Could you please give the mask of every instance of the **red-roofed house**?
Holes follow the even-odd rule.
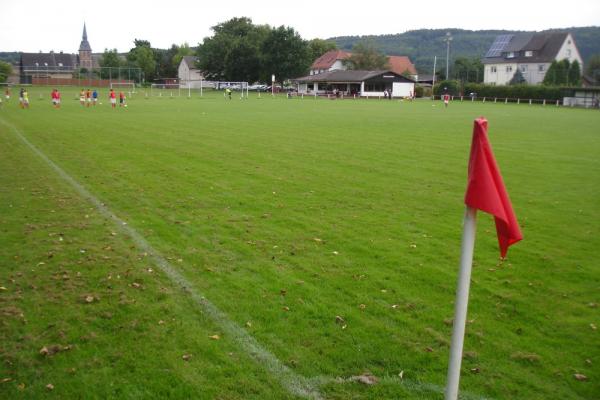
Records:
[[[352,55],[352,53],[340,50],[332,50],[327,52],[314,61],[310,69],[310,75],[313,75],[336,70],[347,70],[347,66],[343,63]],[[410,78],[414,80],[418,78],[416,69],[408,57],[404,56],[388,56],[388,62],[389,66],[388,70],[401,75],[407,72]]]
[[[348,59],[351,55],[351,53],[339,50],[332,50],[327,52],[315,60],[310,69],[310,75],[313,75],[325,72],[336,70],[346,70],[347,68],[344,64],[344,60]]]
[[[388,56],[389,71],[390,70],[398,74],[402,75],[406,72],[411,79],[415,80],[419,77],[417,71],[415,67],[407,56]]]

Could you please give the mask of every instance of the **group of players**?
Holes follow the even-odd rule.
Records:
[[[85,107],[95,106],[98,102],[98,92],[95,88],[93,91],[89,89],[85,90],[81,89],[79,96],[80,104]],[[29,108],[30,105],[28,92],[26,88],[21,88],[19,92],[19,106],[23,109]],[[61,107],[61,92],[57,89],[53,89],[51,93],[51,99],[53,107],[57,109]],[[111,88],[108,95],[110,103],[112,108],[116,108],[117,100],[117,93]],[[125,93],[121,91],[118,95],[120,107],[127,107]],[[4,96],[7,102],[11,99],[11,92],[9,86],[5,90]],[[2,104],[2,99],[0,96],[0,107]]]

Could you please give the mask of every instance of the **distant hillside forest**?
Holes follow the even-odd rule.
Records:
[[[476,58],[482,58],[490,47],[497,35],[524,32],[522,31],[494,30],[485,30],[475,31],[456,29],[422,29],[391,35],[348,36],[329,38],[342,50],[351,50],[354,44],[362,40],[372,40],[380,51],[388,55],[405,55],[409,57],[421,74],[432,74],[434,56],[437,56],[438,72],[445,65],[446,51],[446,44],[444,40],[448,31],[452,36],[450,51],[450,65],[457,57]],[[553,29],[547,30],[542,32],[569,32],[573,35],[578,48],[585,63],[593,55],[600,55],[600,27],[573,27],[575,28]]]

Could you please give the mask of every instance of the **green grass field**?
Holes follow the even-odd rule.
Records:
[[[76,91],[63,90],[63,109],[52,109],[47,88],[31,88],[32,109],[20,110],[14,98],[0,109],[0,399],[93,398],[301,399],[294,382],[306,382],[314,399],[442,399],[445,383],[460,246],[467,161],[474,118],[488,117],[489,135],[525,239],[509,250],[508,259],[500,263],[492,216],[479,214],[461,384],[464,399],[597,399],[600,392],[600,291],[600,112],[526,105],[454,103],[446,110],[440,103],[385,101],[264,98],[226,101],[220,93],[190,98],[144,98],[141,92],[128,100],[129,108],[110,110],[105,91],[100,92],[103,105],[84,110],[75,99]],[[120,218],[116,223],[77,190],[25,143],[24,138]],[[192,286],[182,290],[156,263],[156,258],[126,232],[131,227]],[[282,366],[275,369],[247,348],[244,338],[252,338]],[[199,305],[195,295],[204,296],[223,313],[216,315]],[[373,386],[360,383],[357,377],[368,373],[379,379]]]

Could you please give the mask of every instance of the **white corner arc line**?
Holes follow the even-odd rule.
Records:
[[[209,316],[213,322],[258,364],[270,372],[290,394],[311,399],[322,399],[321,394],[313,381],[296,373],[286,366],[272,353],[260,345],[261,344],[244,329],[233,321],[215,305],[194,288],[192,284],[147,242],[145,238],[123,220],[116,216],[108,207],[61,168],[29,141],[16,127],[0,118],[0,123],[13,130],[17,137],[39,157],[44,161],[65,181],[72,186],[79,195],[93,204],[101,215],[113,221],[119,229],[128,235],[138,247],[148,253],[155,263],[175,285],[186,291],[199,308]]]

